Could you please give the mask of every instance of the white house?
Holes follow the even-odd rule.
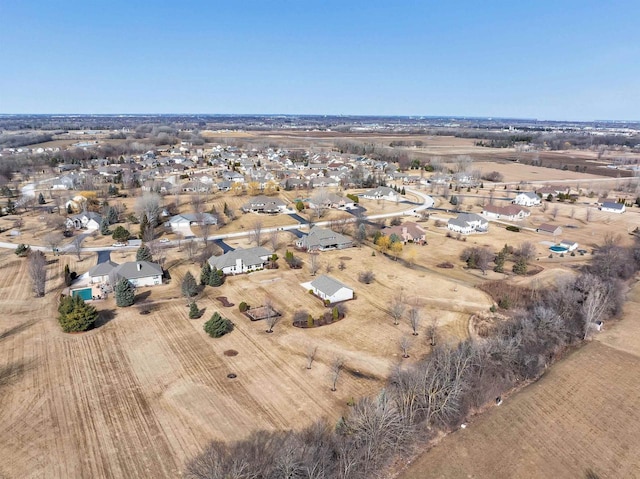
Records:
[[[194,214],[190,213],[173,215],[167,222],[173,231],[181,231],[193,224],[198,225],[204,224],[207,225],[217,225],[217,218],[213,215],[209,213]]]
[[[453,218],[448,221],[447,227],[449,230],[463,234],[469,234],[473,232],[484,232],[488,230],[488,221],[480,215],[473,213],[460,213],[457,218]]]
[[[536,206],[541,204],[541,199],[536,193],[532,192],[522,192],[517,194],[515,198],[512,202],[517,205],[529,207]]]
[[[121,279],[126,279],[135,287],[158,285],[162,284],[162,278],[163,272],[162,267],[158,264],[146,261],[134,261],[128,262],[118,265],[112,261],[108,261],[95,266],[88,272],[92,283],[104,282],[106,277],[113,288]]]
[[[600,207],[601,211],[606,212],[610,212],[620,214],[624,213],[626,211],[626,207],[623,203],[609,202],[603,202]]]
[[[286,212],[286,204],[278,198],[271,198],[263,195],[252,198],[240,208],[245,212],[263,213],[274,214]]]
[[[303,283],[302,286],[309,290],[322,299],[331,303],[335,303],[352,299],[354,298],[354,290],[345,285],[339,281],[326,275],[321,275],[311,282],[309,283]]]
[[[208,261],[211,267],[221,270],[225,275],[240,274],[263,269],[272,253],[264,247],[255,247],[244,249],[239,248],[228,252],[220,256],[211,256]]]
[[[491,219],[498,219],[516,221],[521,220],[529,216],[530,216],[530,211],[524,207],[513,204],[503,206],[487,205],[483,208],[482,215]]]
[[[98,213],[90,212],[83,213],[67,217],[65,223],[67,228],[94,230],[99,229],[102,218]]]
[[[303,236],[295,242],[296,247],[309,251],[319,250],[322,251],[334,249],[344,249],[352,246],[353,244],[351,239],[339,233],[334,232],[330,229],[323,228],[315,225],[309,232],[309,234]]]
[[[561,240],[560,242],[560,246],[564,246],[564,247],[568,248],[569,251],[573,251],[577,249],[579,245],[578,243],[570,240]]]
[[[368,199],[382,199],[392,201],[397,201],[400,199],[400,195],[396,191],[389,187],[383,186],[379,186],[379,187],[368,191],[363,194],[362,197]]]

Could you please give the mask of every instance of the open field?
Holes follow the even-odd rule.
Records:
[[[496,478],[514,478],[585,477],[587,471],[592,471],[600,477],[640,477],[640,412],[637,407],[640,379],[640,319],[637,314],[640,307],[640,283],[636,283],[625,307],[624,320],[610,325],[591,342],[552,367],[538,382],[507,398],[503,404],[471,420],[467,429],[460,430],[446,437],[431,450],[420,457],[399,476],[404,479],[489,477]]]
[[[467,335],[469,313],[490,306],[489,297],[471,286],[450,281],[435,273],[421,272],[409,275],[406,267],[381,255],[372,256],[369,248],[356,248],[322,254],[320,263],[333,265],[332,275],[356,289],[357,299],[348,303],[347,317],[335,324],[305,331],[291,326],[291,311],[302,308],[317,316],[325,310],[320,301],[308,294],[299,284],[310,279],[306,264],[302,270],[289,270],[281,259],[281,269],[228,278],[223,288],[208,288],[197,304],[207,310],[200,320],[188,320],[185,300],[180,298],[180,281],[188,269],[197,276],[200,266],[185,261],[176,249],[172,249],[166,262],[173,280],[167,285],[142,290],[139,299],[152,314],[140,315],[138,307],[117,310],[112,299],[95,303],[103,317],[100,327],[85,334],[67,335],[60,331],[55,318],[55,296],[61,287],[64,262],[81,273],[94,264],[93,255],[79,262],[69,255],[52,259],[47,297],[34,300],[29,289],[25,261],[7,250],[0,252],[0,299],[4,310],[0,325],[0,389],[3,399],[0,409],[0,454],[4,459],[0,472],[8,477],[138,477],[176,477],[186,461],[211,439],[237,440],[257,429],[284,429],[304,427],[323,415],[336,421],[350,399],[378,391],[390,369],[400,358],[399,339],[412,331],[406,322],[394,327],[384,308],[399,287],[425,307],[421,335],[413,340],[409,362],[428,352],[425,331],[428,315],[438,315],[442,339],[456,341]],[[284,317],[272,334],[265,334],[265,322],[251,322],[237,311],[237,306],[243,300],[257,307],[268,294]],[[215,310],[235,321],[235,331],[218,340],[208,339],[201,326]],[[329,364],[338,354],[346,359],[346,369],[334,394],[330,392]],[[364,268],[376,269],[377,279],[371,286],[358,283],[356,274]],[[310,344],[319,348],[312,370],[305,370],[305,350]],[[133,257],[134,252],[117,252],[112,256],[117,263]],[[225,295],[235,307],[224,308],[216,298]],[[240,353],[232,358],[223,354],[229,348]],[[347,265],[342,272],[336,267],[341,260]],[[232,372],[238,375],[236,379],[226,378]]]

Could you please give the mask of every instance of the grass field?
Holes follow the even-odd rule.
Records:
[[[560,477],[584,478],[588,470],[603,478],[640,478],[640,411],[637,407],[640,381],[640,283],[636,283],[629,296],[623,320],[615,324],[607,324],[607,329],[596,336],[594,340],[554,366],[536,383],[507,398],[503,404],[471,420],[466,429],[457,431],[441,440],[433,449],[421,456],[397,477],[404,479],[442,478],[541,478]]]

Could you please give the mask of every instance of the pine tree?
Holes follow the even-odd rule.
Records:
[[[148,246],[144,245],[143,245],[138,248],[138,249],[136,253],[136,261],[146,261],[151,262],[153,261],[152,254]]]
[[[68,204],[66,210],[67,210],[67,214],[73,214],[73,210],[71,204]]]
[[[7,214],[12,215],[16,213],[15,203],[10,198],[7,200],[7,204],[6,209]]]
[[[504,271],[505,258],[506,254],[502,251],[500,252],[499,252],[494,261],[495,261],[496,266],[494,267],[494,271],[499,273],[503,273]]]
[[[85,331],[93,326],[98,317],[98,313],[95,307],[89,305],[79,296],[67,296],[62,299],[58,308],[59,314],[58,320],[64,332],[76,332]]]
[[[100,224],[100,232],[103,236],[107,236],[111,233],[109,229],[109,223],[107,219],[108,218],[103,217]]]
[[[209,276],[209,280],[208,284],[213,287],[218,287],[222,285],[224,281],[224,275],[222,271],[215,268],[213,269],[212,269]]]
[[[64,282],[67,287],[71,285],[72,279],[70,269],[68,263],[64,268]]]
[[[525,258],[520,257],[513,266],[513,271],[515,274],[524,275],[527,273],[528,266],[526,261]]]
[[[406,193],[405,187],[403,186],[401,191],[401,195],[405,195]]]
[[[190,305],[189,316],[190,319],[196,319],[200,317],[200,311],[196,303],[192,302]]]
[[[190,298],[196,295],[198,287],[195,279],[191,273],[187,272],[184,277],[182,282],[181,289],[182,293],[186,298]]]
[[[115,295],[116,303],[118,307],[126,307],[131,306],[134,302],[135,298],[135,294],[133,288],[131,284],[127,279],[123,278],[116,285],[114,291]]]
[[[205,261],[202,266],[201,270],[200,279],[200,284],[205,286],[209,284],[211,273],[212,272],[210,264],[206,261]]]
[[[127,229],[120,225],[116,227],[112,235],[112,238],[117,241],[127,241],[130,237],[130,233]]]
[[[146,214],[143,214],[140,224],[140,232],[139,237],[142,239],[146,237],[146,234],[148,230],[151,226],[148,219]]]
[[[42,193],[40,193],[38,197],[38,204],[43,205],[46,203],[45,200],[45,199]]]
[[[233,330],[233,324],[228,319],[221,317],[219,313],[217,312],[212,315],[211,319],[207,321],[204,325],[204,329],[206,333],[210,336],[214,338],[218,338],[229,332]]]
[[[109,207],[106,215],[108,222],[109,225],[116,224],[118,221],[118,212],[117,208]]]

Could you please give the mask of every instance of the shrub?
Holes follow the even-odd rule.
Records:
[[[353,194],[347,194],[346,197],[350,199],[355,203],[358,204],[359,202],[359,197]]]
[[[298,310],[294,313],[293,318],[293,325],[299,327],[308,327],[308,319],[310,316],[308,312],[303,310]]]
[[[243,313],[247,311],[250,308],[248,304],[244,301],[239,304],[239,311]]]
[[[204,330],[209,336],[214,338],[218,338],[232,331],[233,329],[233,323],[229,320],[223,317],[216,311],[212,316],[204,325]]]
[[[63,331],[68,333],[85,331],[93,326],[98,317],[98,313],[94,306],[86,304],[84,300],[79,296],[68,296],[63,297],[58,308],[59,315],[58,319]]]
[[[127,241],[130,237],[130,233],[127,229],[120,225],[115,228],[115,229],[112,235],[112,238],[117,241]]]
[[[510,225],[506,227],[506,230],[513,232],[520,232],[520,228],[516,226]]]
[[[527,273],[528,266],[526,260],[523,258],[519,258],[513,266],[513,271],[515,274],[524,275]]]
[[[333,321],[337,321],[339,318],[339,312],[337,307],[333,307],[332,310],[332,317]]]
[[[367,270],[367,271],[360,272],[358,276],[358,279],[361,283],[368,284],[372,283],[375,279],[375,275],[371,270]]]
[[[498,305],[501,309],[507,310],[510,309],[511,305],[511,301],[508,297],[504,297],[499,300]]]
[[[195,319],[199,318],[201,314],[199,309],[196,303],[192,302],[190,305],[189,316],[190,319]]]
[[[20,257],[24,257],[28,256],[30,250],[30,246],[23,244],[19,244],[15,251],[15,254]]]

